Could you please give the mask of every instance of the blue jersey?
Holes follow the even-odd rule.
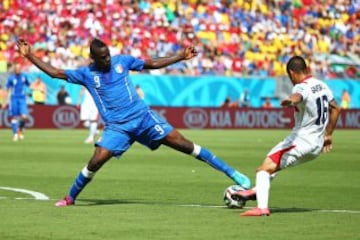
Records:
[[[11,91],[10,94],[12,99],[17,98],[25,98],[26,96],[25,88],[30,85],[27,76],[21,73],[19,74],[11,74],[8,79],[6,86],[7,89]]]
[[[88,66],[81,67],[75,70],[64,70],[69,82],[82,85],[86,87],[93,98],[102,118],[106,124],[114,124],[127,122],[140,116],[150,109],[138,95],[132,83],[129,78],[129,70],[142,71],[144,64],[144,60],[138,59],[131,56],[118,55],[111,58],[111,68],[109,72],[100,72],[93,63]]]

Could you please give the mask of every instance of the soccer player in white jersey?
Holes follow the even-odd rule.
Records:
[[[268,207],[268,203],[270,186],[270,180],[274,177],[276,173],[288,167],[294,166],[316,158],[322,152],[329,152],[332,148],[332,136],[340,111],[331,91],[325,83],[312,77],[304,59],[299,56],[293,56],[287,64],[287,72],[290,79],[294,86],[291,95],[281,101],[281,106],[286,107],[294,107],[295,125],[290,135],[274,147],[267,155],[262,164],[258,167],[256,175],[256,187],[251,189],[237,192],[236,194],[245,200],[257,200],[257,207],[244,212],[240,216],[269,216],[270,212]]]
[[[88,128],[89,130],[89,134],[87,138],[85,139],[84,143],[89,144],[90,144],[94,143],[95,139],[95,137],[98,133],[98,127],[99,113],[94,101],[92,97],[88,91],[87,92],[86,88],[82,88],[80,92],[79,98],[80,110],[80,120],[84,122],[84,126]]]

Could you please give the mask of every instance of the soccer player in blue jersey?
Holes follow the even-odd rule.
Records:
[[[125,55],[110,56],[109,48],[99,39],[93,39],[90,44],[90,56],[93,62],[89,65],[73,70],[64,70],[56,68],[36,57],[31,51],[31,47],[25,40],[19,40],[17,45],[21,54],[42,70],[52,77],[65,80],[69,82],[85,86],[93,97],[105,125],[101,141],[96,143],[94,153],[88,163],[81,171],[70,188],[69,194],[55,204],[57,206],[64,206],[73,205],[78,195],[91,180],[97,171],[110,159],[114,156],[119,157],[136,141],[154,150],[163,144],[181,152],[191,155],[224,173],[236,183],[246,188],[251,187],[249,178],[228,165],[223,161],[205,148],[195,144],[187,139],[157,114],[149,108],[136,92],[135,88],[129,78],[129,71],[140,71],[144,69],[158,69],[180,61],[193,58],[197,53],[194,47],[188,47],[174,56],[144,60]]]
[[[8,116],[11,117],[11,126],[13,134],[13,141],[16,141],[24,139],[23,129],[28,118],[28,110],[26,102],[26,87],[29,87],[30,84],[28,79],[25,74],[22,73],[22,67],[20,63],[16,63],[14,67],[14,73],[9,76],[7,82],[6,87],[8,92],[8,96],[10,96],[9,102],[6,104],[4,104],[4,108],[8,107]]]

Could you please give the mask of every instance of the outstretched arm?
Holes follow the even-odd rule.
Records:
[[[295,94],[292,94],[286,98],[281,101],[281,106],[284,107],[292,106],[297,104],[301,102],[302,100],[302,95],[298,93],[293,93]]]
[[[145,60],[144,67],[144,69],[157,69],[162,68],[175,63],[183,60],[187,60],[192,58],[197,55],[197,52],[194,47],[189,47],[187,48],[175,55],[168,57],[157,58]]]
[[[31,50],[31,45],[30,47],[29,43],[22,39],[21,39],[17,41],[17,46],[21,54],[40,69],[52,77],[66,80],[67,78],[66,74],[65,74],[64,70],[56,68],[49,64],[44,62],[33,54]]]

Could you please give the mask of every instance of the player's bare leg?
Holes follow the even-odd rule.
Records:
[[[92,157],[88,163],[82,170],[77,177],[71,187],[69,193],[70,194],[66,196],[61,200],[55,203],[55,206],[67,206],[72,205],[74,204],[77,197],[80,193],[90,181],[91,181],[95,174],[112,156],[111,152],[104,148],[100,147],[96,147],[95,151]]]

